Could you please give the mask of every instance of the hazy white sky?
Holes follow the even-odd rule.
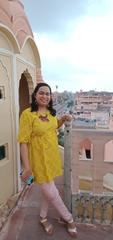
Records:
[[[113,91],[113,0],[55,0],[20,0],[24,3],[25,10],[32,28],[41,59],[43,80],[50,84],[53,90],[55,90],[55,86],[58,85],[58,90],[62,91],[66,90],[75,92],[81,90],[99,90]]]

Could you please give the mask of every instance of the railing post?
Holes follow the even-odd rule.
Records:
[[[72,201],[71,184],[71,157],[72,153],[71,138],[71,130],[72,124],[70,122],[66,122],[65,124],[64,137],[64,200],[66,205],[71,212],[72,210]]]

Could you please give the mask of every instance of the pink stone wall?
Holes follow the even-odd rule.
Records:
[[[33,39],[34,39],[33,35],[32,30],[29,23],[25,13],[23,4],[20,1],[16,0],[1,0],[0,3],[0,24],[7,28],[13,33],[17,41],[19,46],[20,46],[20,51],[23,46],[27,37]],[[37,64],[39,66],[37,67],[36,80],[38,82],[43,81],[42,79],[40,65],[40,58],[39,54],[38,49],[36,46],[35,41],[34,42],[34,47],[32,43],[32,48],[34,48],[34,52],[37,52],[37,54],[35,57],[37,61],[37,57],[38,59],[39,60]]]
[[[27,36],[32,36],[33,38],[33,34],[31,28],[27,19],[26,14],[25,14],[23,5],[18,1],[14,0],[16,1],[2,0],[4,1],[0,1],[0,22],[9,28],[14,34],[17,39],[18,42],[20,46],[21,47],[24,42],[24,41]]]

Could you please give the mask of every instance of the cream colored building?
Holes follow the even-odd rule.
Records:
[[[23,109],[29,106],[30,101],[30,97],[34,87],[37,81],[42,81],[41,74],[41,66],[39,53],[36,45],[34,40],[32,31],[24,11],[24,7],[20,1],[14,0],[2,0],[0,3],[0,204],[6,201],[10,197],[15,194],[19,190],[21,185],[19,176],[20,168],[20,161],[19,146],[17,142],[17,137],[19,121],[19,115]]]

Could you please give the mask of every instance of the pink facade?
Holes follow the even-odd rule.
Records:
[[[33,34],[30,26],[24,11],[24,7],[22,3],[20,1],[14,0],[3,0],[5,1],[1,1],[0,6],[0,22],[7,26],[14,34],[19,44],[20,48],[21,48],[27,36],[29,36],[33,37]]]
[[[0,2],[0,25],[1,29],[3,25],[3,32],[5,28],[10,31],[15,38],[15,39],[19,48],[16,52],[20,53],[17,51],[19,50],[21,53],[21,50],[24,46],[27,40],[27,39],[31,39],[33,48],[34,48],[34,52],[36,53],[36,58],[38,62],[38,66],[36,74],[37,80],[37,82],[42,81],[41,70],[38,68],[41,67],[40,57],[39,54],[38,49],[35,43],[32,30],[28,21],[26,15],[24,11],[24,7],[22,3],[18,0],[4,0]],[[11,36],[12,35],[8,36],[11,37]]]

